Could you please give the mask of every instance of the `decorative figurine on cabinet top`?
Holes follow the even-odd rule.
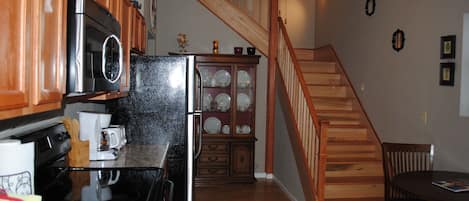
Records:
[[[187,50],[185,49],[187,45],[188,41],[187,36],[186,38],[186,34],[180,33],[179,33],[177,37],[177,40],[179,48],[179,52],[187,52]]]

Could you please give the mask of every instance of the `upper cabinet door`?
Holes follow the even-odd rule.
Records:
[[[34,0],[33,3],[33,10],[34,16],[31,24],[33,27],[32,43],[37,47],[32,47],[33,53],[33,63],[32,67],[33,73],[33,104],[38,105],[52,103],[60,103],[65,92],[66,47],[66,1],[62,0]]]
[[[27,60],[28,55],[26,50],[29,49],[27,40],[27,33],[26,29],[28,25],[27,23],[28,13],[27,0],[2,0],[0,3],[0,13],[2,13],[2,17],[0,17],[0,29],[2,32],[0,38],[0,106],[0,110],[18,109],[28,106],[29,102],[28,97],[28,73],[26,66],[30,65]]]

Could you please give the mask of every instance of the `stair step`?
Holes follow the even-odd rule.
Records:
[[[383,167],[381,161],[365,161],[363,162],[328,162],[326,166],[326,177],[329,178],[340,177],[338,178],[349,177],[380,177],[382,180],[383,172]]]
[[[310,49],[299,48],[295,48],[294,50],[296,57],[298,61],[312,61],[314,58],[314,50]]]
[[[345,184],[326,184],[325,189],[325,199],[350,198],[371,198],[382,197],[384,194],[384,184],[364,184],[350,183]]]
[[[382,176],[358,176],[338,177],[332,177],[326,178],[326,183],[331,184],[340,184],[353,183],[357,183],[366,184],[366,183],[370,184],[383,183],[384,181],[384,176],[380,175]]]
[[[353,110],[353,99],[349,98],[312,98],[312,100],[316,110],[330,110],[337,111],[335,110],[344,111],[349,111]]]
[[[347,86],[340,85],[334,86],[330,86],[312,85],[308,85],[308,89],[312,97],[330,97],[343,98],[348,97],[349,91],[349,87]]]
[[[329,199],[325,199],[325,201],[384,201],[384,197],[371,197],[369,198],[343,198]]]
[[[375,152],[352,152],[350,153],[338,153],[328,154],[327,157],[328,159],[332,159],[336,158],[345,159],[350,158],[355,160],[356,159],[375,159],[377,155],[376,154]]]
[[[361,125],[361,121],[358,119],[354,119],[338,117],[334,117],[332,118],[320,118],[320,120],[328,120],[331,126],[356,126]]]
[[[381,162],[381,160],[377,158],[327,158],[327,162],[358,162]]]
[[[336,73],[303,73],[303,74],[306,84],[317,85],[338,85],[342,84],[341,77],[341,75]]]
[[[299,63],[301,67],[302,72],[305,73],[333,73],[337,72],[336,65],[336,63],[334,62],[320,62],[304,61],[300,61]]]
[[[345,142],[329,142],[326,149],[328,154],[331,153],[356,152],[372,152],[377,151],[377,148],[372,142],[368,141],[347,141]]]
[[[362,127],[330,127],[328,131],[328,141],[355,141],[360,140],[364,141],[368,140],[368,136],[367,129]]]
[[[317,111],[317,115],[318,117],[323,119],[332,118],[341,118],[356,119],[360,119],[361,115],[359,112],[340,111],[336,111],[330,110],[329,111],[323,110],[315,110]],[[314,102],[313,103],[314,105]]]

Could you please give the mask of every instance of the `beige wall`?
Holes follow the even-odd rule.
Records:
[[[156,53],[159,55],[166,55],[170,51],[177,51],[177,46],[176,37],[178,33],[185,33],[189,41],[188,51],[202,53],[212,53],[212,40],[219,40],[220,53],[232,53],[235,46],[247,47],[251,45],[241,38],[220,20],[206,9],[196,0],[157,0],[157,46]],[[265,127],[266,105],[266,92],[267,60],[263,55],[257,69],[256,120],[256,136],[258,140],[256,143],[255,158],[255,172],[264,172],[265,166]]]
[[[303,191],[299,173],[296,164],[296,160],[293,151],[286,120],[284,111],[280,102],[278,88],[277,91],[275,113],[275,132],[274,155],[274,174],[275,178],[279,181],[288,193],[290,198],[295,201],[304,201],[305,199]]]
[[[279,0],[279,8],[281,17],[287,21],[285,25],[290,38],[292,43],[295,48],[314,48],[314,38],[315,30],[314,26],[315,18],[315,0]]]
[[[316,45],[319,46],[331,43],[336,49],[356,89],[362,84],[365,90],[357,92],[382,141],[418,143],[432,143],[436,145],[436,168],[454,170],[469,171],[469,161],[467,155],[469,148],[469,119],[459,117],[459,104],[461,72],[461,52],[462,22],[464,12],[469,12],[469,2],[462,0],[411,0],[389,0],[377,1],[375,16],[370,17],[365,15],[365,1],[357,0],[318,0],[316,22]],[[440,36],[451,34],[457,34],[456,65],[456,81],[454,87],[439,86],[439,54]],[[391,48],[391,41],[392,33],[398,28],[404,30],[406,39],[405,48],[398,53]],[[424,123],[421,115],[428,112],[428,124]]]

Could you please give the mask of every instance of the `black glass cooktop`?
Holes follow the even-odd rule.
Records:
[[[157,169],[146,170],[136,169],[111,169],[89,170],[77,170],[52,168],[47,171],[37,172],[40,174],[36,174],[35,187],[36,194],[42,195],[42,201],[105,201],[109,200],[116,201],[159,201],[162,193],[162,171]]]

